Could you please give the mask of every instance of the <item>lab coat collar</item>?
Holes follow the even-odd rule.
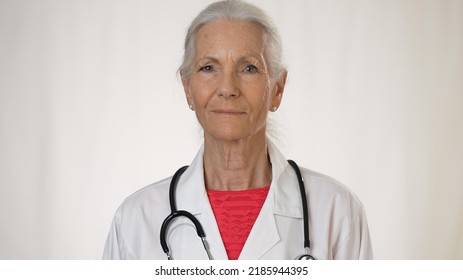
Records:
[[[204,144],[199,150],[195,158],[192,162],[188,168],[181,177],[177,185],[177,206],[179,210],[186,210],[195,215],[200,214],[204,206],[204,203],[208,202],[205,185],[204,179],[203,160],[204,148]]]
[[[270,190],[273,192],[273,196],[274,214],[284,216],[295,218],[303,218],[303,212],[299,186],[296,174],[293,168],[289,164],[284,156],[276,146],[270,141],[268,141],[268,151],[270,156],[270,160],[272,164],[272,182]]]

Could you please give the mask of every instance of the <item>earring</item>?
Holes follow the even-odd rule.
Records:
[[[271,109],[273,113],[274,112],[277,110],[277,106],[273,106]]]
[[[193,111],[194,111],[193,105],[191,104],[189,104],[189,108]]]

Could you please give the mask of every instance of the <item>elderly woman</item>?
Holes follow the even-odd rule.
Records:
[[[244,2],[231,0],[212,3],[193,20],[186,37],[184,59],[180,73],[189,108],[195,112],[204,132],[204,144],[189,167],[180,169],[174,176],[148,186],[127,198],[115,215],[104,252],[104,259],[293,259],[298,256],[302,259],[365,259],[373,258],[365,213],[360,201],[346,188],[331,178],[297,166],[294,162],[290,163],[266,137],[266,123],[268,114],[277,110],[281,104],[287,73],[281,62],[281,43],[277,32],[262,10]]]

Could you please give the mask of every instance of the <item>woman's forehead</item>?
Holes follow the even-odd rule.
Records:
[[[198,31],[195,44],[196,54],[196,58],[206,55],[214,55],[210,52],[218,54],[231,51],[241,54],[262,54],[264,51],[264,35],[262,30],[257,25],[250,23],[234,20],[222,20],[209,23],[205,25]]]

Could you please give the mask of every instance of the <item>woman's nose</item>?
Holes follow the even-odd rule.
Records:
[[[217,94],[219,97],[226,98],[235,98],[239,96],[239,86],[238,88],[236,73],[233,71],[227,71],[222,74],[220,80],[219,85],[217,89]]]

